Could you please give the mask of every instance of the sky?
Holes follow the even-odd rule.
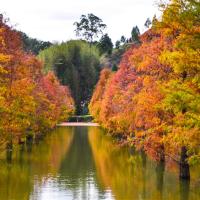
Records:
[[[73,24],[75,21],[79,21],[81,15],[84,14],[92,13],[102,19],[107,26],[105,33],[108,33],[114,43],[123,35],[126,37],[130,37],[132,28],[137,25],[140,29],[141,33],[145,31],[144,24],[147,18],[153,18],[154,14],[159,15],[158,7],[156,4],[156,0],[0,0],[0,12],[7,16],[6,17],[10,18],[10,23],[16,27],[16,29],[23,31],[31,37],[46,41],[57,42],[65,41],[76,38]]]

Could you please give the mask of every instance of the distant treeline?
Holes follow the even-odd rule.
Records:
[[[22,41],[22,45],[24,50],[25,51],[29,53],[33,53],[34,55],[38,55],[40,51],[41,51],[51,46],[52,44],[51,42],[47,41],[42,41],[35,38],[33,38],[29,37],[26,33],[20,32],[19,32],[21,36]]]

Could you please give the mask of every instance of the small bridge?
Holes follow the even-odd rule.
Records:
[[[93,117],[90,115],[83,115],[79,116],[77,115],[73,115],[75,116],[71,116],[68,120],[67,122],[64,122],[60,124],[57,125],[60,126],[100,126],[98,125],[100,124],[96,123],[91,122],[93,121]]]
[[[92,127],[90,126],[94,127],[98,127],[100,125],[98,123],[86,122],[64,122],[60,124],[57,125],[60,126],[64,127],[62,126],[66,127],[65,126],[67,127],[78,126],[88,126]]]
[[[79,115],[81,116],[77,115],[73,115],[75,116],[71,116],[68,120],[68,122],[92,122],[93,121],[93,117],[90,115]]]

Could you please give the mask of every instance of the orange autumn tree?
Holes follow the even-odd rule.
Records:
[[[100,121],[105,128],[109,129],[109,133],[110,132],[114,134],[125,133],[125,130],[128,134],[128,129],[127,125],[129,125],[127,118],[129,115],[127,115],[126,111],[129,112],[131,111],[131,106],[130,109],[126,109],[126,105],[128,105],[129,104],[131,100],[130,95],[127,94],[131,91],[128,90],[130,84],[136,77],[132,76],[132,73],[134,73],[134,69],[130,67],[126,60],[129,56],[131,52],[131,50],[125,54],[123,59],[122,60],[120,65],[120,69],[110,78],[106,86],[104,94],[104,97],[101,102],[101,108],[99,114],[99,118],[96,120]],[[92,106],[89,110],[93,110]],[[132,117],[130,114],[130,117],[130,122]],[[123,98],[126,96],[128,98]]]
[[[97,121],[101,120],[100,119],[100,114],[102,105],[102,101],[104,97],[106,88],[109,83],[109,80],[112,76],[112,71],[106,68],[102,70],[100,76],[98,83],[94,92],[91,100],[89,105],[89,109],[90,113],[94,116]]]
[[[34,112],[33,98],[31,98],[31,92],[33,88],[32,81],[28,77],[22,75],[26,74],[26,69],[23,62],[24,55],[22,54],[20,49],[21,47],[20,37],[16,32],[11,30],[4,22],[4,21],[1,15],[0,22],[0,36],[1,44],[0,42],[1,56],[1,78],[0,76],[1,82],[1,116],[3,116],[1,119],[1,129],[2,137],[6,140],[11,144],[14,136],[14,131],[18,135],[28,126],[29,122],[29,112]],[[24,106],[24,112],[22,111]],[[17,61],[14,60],[17,58]]]
[[[200,4],[194,0],[174,0],[167,4],[164,8],[163,16],[161,21],[155,21],[152,28],[145,33],[140,38],[141,43],[140,46],[133,46],[124,54],[118,71],[110,78],[101,101],[101,106],[97,120],[106,128],[114,134],[120,134],[139,149],[143,149],[149,155],[155,159],[160,161],[164,161],[166,156],[178,161],[180,168],[180,177],[189,179],[189,163],[197,163],[200,159],[199,119],[200,113],[199,79],[200,41],[200,29],[199,22]],[[93,110],[91,106],[90,110]]]
[[[171,65],[176,76],[163,86],[163,93],[165,97],[161,104],[166,116],[170,114],[171,118],[165,118],[163,125],[165,126],[166,131],[166,135],[164,139],[165,145],[170,154],[174,156],[178,154],[180,161],[179,160],[180,168],[180,177],[186,179],[190,178],[189,163],[194,164],[200,161],[200,93],[200,27],[200,5],[198,0],[186,0],[182,1],[178,0],[173,0],[169,5],[165,5],[162,20],[158,25],[165,35],[174,39],[173,45],[171,51],[165,49],[160,58],[162,63]]]
[[[164,160],[163,155],[162,130],[160,129],[155,130],[155,125],[160,125],[161,121],[159,118],[161,113],[158,112],[154,106],[162,97],[159,91],[158,84],[155,82],[164,78],[167,79],[167,74],[170,70],[170,68],[161,64],[158,59],[161,54],[163,49],[170,47],[170,42],[154,31],[150,30],[142,36],[141,39],[142,44],[139,46],[132,46],[124,55],[120,65],[120,69],[116,72],[107,85],[104,96],[101,102],[102,106],[100,110],[99,122],[112,133],[117,134],[122,134],[120,135],[135,143],[138,148],[142,148],[153,157],[158,160]]]
[[[132,65],[136,69],[137,73],[138,79],[140,79],[140,87],[137,86],[137,82],[132,84],[133,86],[141,89],[133,96],[134,104],[135,110],[134,108],[135,117],[133,122],[135,134],[134,143],[138,148],[142,148],[152,157],[157,160],[163,161],[165,160],[164,147],[163,140],[162,142],[164,131],[162,125],[162,121],[164,117],[162,110],[157,108],[157,104],[162,100],[163,96],[160,91],[159,84],[161,82],[168,82],[171,73],[171,67],[163,64],[159,61],[159,57],[162,53],[164,49],[170,49],[172,41],[156,31],[152,29],[143,34],[141,38],[142,43],[140,47],[134,50],[130,58]]]
[[[28,135],[36,136],[43,131],[53,127],[61,120],[65,117],[67,118],[74,110],[74,104],[69,91],[68,88],[61,86],[57,79],[53,74],[45,76],[42,73],[42,65],[34,56],[26,54],[22,49],[21,39],[19,34],[6,24],[6,22],[0,14],[0,111],[1,115],[0,124],[0,133],[1,143],[5,145],[6,143],[8,148],[12,148],[12,143],[16,141],[20,142]],[[46,81],[46,85],[42,83]],[[49,121],[47,122],[43,123],[45,121]]]
[[[36,123],[35,124],[37,130],[39,131],[42,129],[50,128],[54,128],[58,122],[66,120],[72,113],[73,115],[74,107],[74,102],[72,98],[69,90],[67,87],[61,86],[59,82],[53,73],[54,72],[50,72],[45,76],[44,76],[40,79],[36,88],[36,92],[35,97],[37,104],[35,119]]]

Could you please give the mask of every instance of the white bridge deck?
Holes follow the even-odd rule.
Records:
[[[63,123],[56,125],[59,126],[95,126],[93,127],[98,126],[100,125],[98,123],[86,122],[63,122]]]

